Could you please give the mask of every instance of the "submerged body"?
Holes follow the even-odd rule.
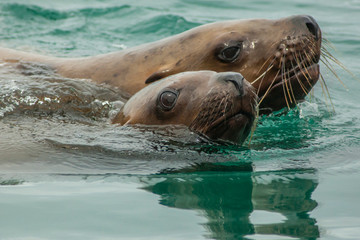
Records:
[[[99,83],[105,83],[118,87],[123,91],[125,96],[129,97],[143,88],[149,83],[180,72],[189,71],[210,70],[218,72],[232,71],[241,73],[256,89],[261,100],[260,111],[269,112],[294,105],[303,99],[317,81],[319,77],[319,64],[321,41],[321,32],[315,20],[309,16],[294,16],[277,20],[254,19],[219,22],[203,25],[174,36],[155,42],[117,52],[84,58],[60,58],[44,56],[0,48],[0,59],[5,60],[14,60],[33,61],[47,63],[63,76],[73,78],[87,78]]]
[[[155,125],[183,125],[188,126],[190,130],[203,135],[211,139],[218,140],[218,139],[238,143],[242,143],[249,134],[256,115],[257,99],[254,89],[239,73],[231,72],[218,73],[211,71],[199,71],[195,72],[186,72],[174,75],[148,86],[137,93],[129,99],[122,109],[113,120],[113,123],[118,123],[122,125],[136,124]]]

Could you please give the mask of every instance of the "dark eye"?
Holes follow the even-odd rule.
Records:
[[[163,92],[162,92],[159,97],[158,99],[160,107],[164,110],[167,111],[171,110],[175,105],[176,101],[178,97],[178,93],[174,91],[167,90]]]
[[[220,59],[221,60],[227,63],[230,63],[236,60],[239,55],[239,54],[241,50],[241,45],[236,45],[238,46],[232,46],[224,48],[219,54],[218,56]]]

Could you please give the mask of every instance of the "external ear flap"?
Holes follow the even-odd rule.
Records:
[[[145,82],[145,84],[148,84],[156,81],[160,79],[164,78],[173,74],[173,71],[169,70],[171,69],[168,69],[160,71],[154,73],[147,78]]]

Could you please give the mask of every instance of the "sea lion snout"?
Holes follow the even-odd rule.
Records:
[[[312,38],[313,36],[316,42],[317,41],[321,38],[321,31],[319,26],[315,19],[311,16],[307,15],[297,15],[299,16],[295,16],[291,19],[295,26],[297,26],[301,32],[302,31],[305,34],[311,34]]]
[[[244,95],[244,78],[240,73],[232,72],[226,72],[222,73],[218,73],[217,76],[219,81],[223,81],[226,83],[230,83],[234,85],[238,92],[240,97]]]
[[[305,23],[310,33],[314,36],[316,41],[320,39],[318,38],[321,38],[321,33],[320,28],[316,21],[313,17],[309,16],[307,16],[307,17],[308,22],[307,20]]]

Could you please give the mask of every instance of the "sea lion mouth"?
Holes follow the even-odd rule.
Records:
[[[224,141],[229,141],[233,142],[242,143],[250,133],[255,117],[256,113],[254,112],[239,111],[235,114],[228,116],[224,116],[218,119],[208,128],[206,132],[206,136],[212,139],[218,139]]]
[[[261,114],[279,110],[285,106],[290,108],[302,101],[319,79],[320,73],[319,63],[321,54],[320,55],[321,38],[317,41],[313,38],[301,36],[302,37],[288,38],[281,43],[278,47],[271,66],[271,70],[272,74],[264,74],[263,82],[266,82],[270,85],[258,92],[260,100],[259,104]]]
[[[260,101],[261,105],[259,110],[261,114],[264,114],[279,110],[285,106],[289,108],[294,107],[298,103],[304,101],[306,96],[319,79],[320,73],[320,67],[318,63],[313,63],[313,64],[305,68],[296,67],[285,72],[279,76],[276,77],[273,84],[263,96],[260,96]]]
[[[245,94],[241,96],[237,95],[237,91],[221,91],[217,90],[212,93],[209,93],[203,101],[200,107],[200,111],[189,127],[193,131],[209,139],[219,141],[217,140],[240,144],[244,142],[251,130],[256,116],[257,116],[257,108],[258,98],[252,86],[248,83],[245,88]]]
[[[299,92],[294,90],[295,87],[295,90],[299,87],[302,89],[302,93],[307,94],[311,88],[316,83],[319,78],[320,72],[319,63],[315,63],[305,68],[302,68],[298,66],[286,71],[276,78],[273,85],[270,89],[271,90],[281,87],[284,88],[285,86],[285,91],[293,92],[295,96],[293,96],[295,100],[299,100],[298,96],[295,93]]]

